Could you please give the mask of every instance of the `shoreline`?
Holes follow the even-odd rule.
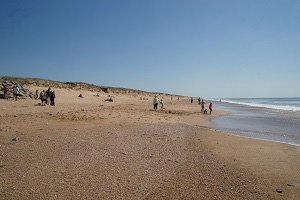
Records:
[[[266,108],[262,109],[255,107],[248,106],[236,104],[226,103],[217,104],[218,109],[230,110],[227,115],[214,118],[211,127],[219,131],[223,131],[232,134],[245,137],[254,138],[262,140],[271,141],[293,145],[298,146],[300,145],[300,137],[299,133],[300,127],[300,112],[286,111],[279,111]]]

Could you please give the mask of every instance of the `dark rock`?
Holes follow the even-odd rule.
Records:
[[[276,192],[281,193],[284,191],[280,188],[278,188],[277,187]]]
[[[17,137],[15,138],[13,138],[12,141],[18,141],[20,139]]]

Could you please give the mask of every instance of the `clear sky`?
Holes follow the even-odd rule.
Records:
[[[300,96],[300,0],[294,0],[46,0],[0,0],[0,75],[7,75],[25,77],[35,77],[63,81],[81,81],[101,85],[125,87],[152,91],[156,91],[205,97],[269,97]]]

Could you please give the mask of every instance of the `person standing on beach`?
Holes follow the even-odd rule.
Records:
[[[50,96],[50,104],[51,106],[55,106],[55,102],[54,101],[55,97],[55,93],[54,90],[50,90],[49,94]]]
[[[46,92],[46,104],[49,105],[50,103],[50,91],[51,89],[50,86]]]
[[[45,106],[46,98],[46,94],[45,90],[42,90],[40,94],[41,104],[43,106]]]
[[[191,105],[193,102],[193,97],[191,97]]]
[[[209,105],[210,114],[211,116],[212,110],[212,103],[211,101]]]
[[[154,110],[157,110],[157,108],[159,101],[156,95],[155,96],[153,100]]]
[[[205,103],[203,99],[202,98],[201,105],[201,114],[204,110],[204,107]]]
[[[199,96],[198,101],[199,106],[201,103],[201,98]]]
[[[16,85],[13,89],[13,96],[14,96],[16,101],[17,101],[18,97],[20,94],[20,90],[18,86]]]

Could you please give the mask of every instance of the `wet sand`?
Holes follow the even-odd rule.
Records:
[[[39,100],[0,101],[0,199],[300,199],[300,147],[235,136],[207,128],[210,123],[211,116],[200,114],[197,102],[190,104],[188,100],[165,99],[166,110],[152,111],[152,100],[144,101],[132,96],[113,94],[115,101],[111,103],[102,101],[106,98],[108,94],[101,94],[97,98],[93,92],[59,89],[55,89],[57,96],[55,107],[45,106],[38,106]],[[223,112],[218,111],[213,113],[212,117]],[[79,93],[83,94],[84,98],[78,98]],[[38,88],[30,87],[33,91]]]

